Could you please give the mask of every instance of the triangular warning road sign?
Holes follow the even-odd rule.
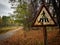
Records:
[[[42,10],[39,10],[39,11],[35,17],[34,16],[34,21],[32,26],[52,26],[56,24],[52,17],[50,13],[44,4],[40,9]]]

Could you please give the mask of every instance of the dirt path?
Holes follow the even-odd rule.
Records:
[[[0,40],[3,40],[10,37],[16,33],[18,31],[24,27],[19,27],[18,29],[10,31],[6,33],[2,34],[0,34]]]

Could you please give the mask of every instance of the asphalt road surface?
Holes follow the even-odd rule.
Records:
[[[2,34],[0,34],[0,40],[3,40],[8,38],[12,36],[18,31],[22,29],[24,27],[19,27],[18,29],[9,31],[9,32]]]

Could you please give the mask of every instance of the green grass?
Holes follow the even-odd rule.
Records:
[[[1,28],[0,29],[0,34],[5,33],[11,30],[17,29],[19,27],[3,27]]]

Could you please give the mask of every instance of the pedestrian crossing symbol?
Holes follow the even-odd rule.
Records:
[[[44,4],[40,9],[42,10],[39,10],[39,11],[35,17],[34,18],[33,26],[48,26],[55,25],[55,22],[53,18],[52,17],[52,16],[48,10]]]

